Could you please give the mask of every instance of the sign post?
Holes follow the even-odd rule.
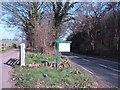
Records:
[[[21,44],[20,45],[20,60],[21,66],[25,66],[25,44],[23,43]]]
[[[58,66],[59,54],[58,56],[59,52],[70,52],[70,43],[72,43],[72,41],[56,41],[56,70],[58,70]]]
[[[59,54],[58,56],[59,52],[59,43],[55,43],[57,44],[56,47],[56,70],[58,70],[58,62]]]

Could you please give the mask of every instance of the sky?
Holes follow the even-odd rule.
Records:
[[[17,2],[15,1],[20,2],[29,2],[27,1],[32,2],[47,1],[49,2],[52,1],[60,1],[61,3],[62,0],[4,0],[0,0],[0,2]],[[64,0],[62,1],[66,1],[77,2],[115,2],[120,0]]]
[[[4,23],[3,24],[1,19],[2,19],[2,13],[1,12],[2,12],[2,10],[0,5],[0,40],[2,40],[2,39],[14,39],[16,36],[15,36],[16,35],[16,32],[14,31],[7,30],[7,28],[4,27],[5,25]],[[8,29],[9,29],[9,28]]]
[[[4,28],[4,24],[0,24],[0,40],[3,39],[14,39],[16,36],[17,38],[16,33],[15,31],[11,31],[7,30]],[[118,0],[118,1],[119,1],[120,0]],[[0,7],[0,9],[1,9],[1,8]],[[1,16],[1,15],[0,14],[0,16]],[[17,34],[18,34],[18,33],[17,32]]]
[[[3,39],[14,39],[15,37],[16,32],[7,30],[4,28],[4,25],[0,24],[0,40]]]

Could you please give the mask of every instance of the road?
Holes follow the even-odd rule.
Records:
[[[69,53],[61,53],[64,55],[68,56],[69,59],[73,62],[77,64],[85,70],[90,73],[96,76],[100,80],[104,82],[111,88],[120,88],[120,84],[119,86],[120,80],[120,70],[119,66],[120,68],[120,63],[118,63],[106,60],[103,59],[90,57],[82,55],[76,54],[71,52]]]
[[[0,79],[0,80],[2,84],[2,88],[12,88],[12,84],[10,82],[10,72],[12,69],[12,67],[8,65],[4,64],[5,63],[9,60],[11,59],[9,58],[14,58],[18,59],[19,57],[19,50],[17,49],[13,49],[11,50],[10,50],[6,52],[0,54],[0,58],[1,62],[0,65],[1,63],[0,68],[1,69],[0,72],[3,74],[0,74],[0,77],[3,77],[1,78]],[[1,87],[0,86],[0,88],[1,88]]]

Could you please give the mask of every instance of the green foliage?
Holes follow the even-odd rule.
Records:
[[[27,65],[24,67],[15,66],[15,70],[16,70],[13,74],[13,76],[16,80],[17,81],[16,85],[22,87],[29,87],[34,88],[37,84],[38,83],[41,81],[43,81],[43,83],[41,83],[45,86],[58,85],[61,85],[65,87],[66,88],[74,88],[79,87],[79,88],[81,87],[86,88],[88,83],[91,84],[93,83],[92,78],[88,76],[84,73],[79,73],[77,70],[79,69],[75,67],[65,68],[64,68],[57,70],[56,70],[52,68],[47,67],[33,68],[29,68]],[[26,58],[26,64],[33,63],[40,63],[40,61],[45,60],[53,61],[54,59],[54,57],[49,55],[39,54],[27,53]],[[49,75],[48,76],[47,78],[43,77],[44,72],[45,73]],[[78,86],[75,86],[75,84],[78,84]],[[53,87],[55,88],[57,86]],[[39,62],[37,61],[40,60]]]
[[[59,70],[57,71],[54,69],[46,67],[34,68],[28,68],[27,66],[23,68],[21,68],[17,66],[16,65],[17,70],[16,68],[17,72],[14,75],[14,76],[16,79],[17,81],[18,79],[17,85],[20,86],[29,87],[33,87],[37,84],[37,80],[39,83],[39,81],[43,81],[45,82],[42,84],[46,85],[54,85],[61,84],[66,86],[64,87],[73,87],[74,85],[74,83],[78,83],[81,84],[78,82],[83,82],[84,85],[81,85],[84,87],[88,87],[86,86],[88,82],[89,83],[93,83],[91,81],[91,78],[85,74],[81,74],[77,73],[78,74],[74,73],[70,73],[76,69],[68,68],[64,68],[63,70]],[[47,73],[48,75],[48,77],[46,78],[43,77],[43,73]],[[80,85],[76,87],[80,87],[82,86]]]
[[[27,64],[36,63],[40,63],[46,61],[51,62],[55,62],[56,61],[56,57],[54,56],[52,56],[48,54],[34,53],[30,53],[30,52],[26,54],[26,62]],[[65,59],[59,58],[59,61],[63,61]]]

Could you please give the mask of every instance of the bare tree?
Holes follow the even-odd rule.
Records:
[[[74,19],[67,15],[69,15],[69,10],[74,7],[75,1],[74,3],[66,2],[54,2],[50,3],[36,2],[5,2],[7,3],[2,3],[2,8],[4,11],[2,12],[6,13],[7,17],[3,19],[10,27],[16,27],[20,29],[21,31],[25,33],[27,44],[27,46],[32,48],[33,50],[37,49],[42,53],[48,53],[51,49],[49,48],[53,48],[50,46],[54,46],[55,40],[57,40],[64,32],[62,29],[62,25],[65,21],[66,22],[71,20]],[[51,6],[53,7],[50,7]]]
[[[56,39],[60,39],[59,38],[62,32],[63,34],[64,31],[60,28],[62,24],[71,20],[74,20],[74,17],[73,16],[69,16],[72,14],[68,11],[72,10],[70,9],[74,7],[74,5],[78,2],[69,3],[71,2],[52,2],[52,5],[53,9],[52,7],[53,11],[53,26],[54,32],[53,30],[54,34],[53,35],[55,36],[52,36]]]
[[[120,9],[120,3],[118,2],[100,3],[101,2],[97,3],[82,3],[85,4],[84,7],[79,8],[77,13],[76,14],[75,20],[72,25],[73,34],[71,34],[68,38],[68,40],[72,40],[73,41],[72,46],[73,51],[78,52],[87,52],[87,53],[95,55],[95,54],[102,55],[114,55],[118,57],[118,55],[120,44]],[[75,44],[78,43],[80,44]]]
[[[100,24],[103,17],[117,4],[115,3],[84,3],[83,5],[85,6],[80,8],[82,9],[77,11],[80,13],[78,13],[78,17],[76,17],[76,20],[74,24],[73,29],[74,27],[76,28],[72,30],[74,31],[73,32],[77,33],[75,32],[85,31],[89,36],[91,40],[91,43],[90,41],[92,48],[92,50],[94,50],[97,43],[97,42],[99,35],[100,31],[101,33],[101,29]]]
[[[24,32],[25,32],[26,36],[26,39],[29,44],[29,46],[33,47],[34,49],[34,40],[35,42],[34,38],[35,28],[37,21],[38,23],[42,16],[43,11],[42,13],[41,8],[43,3],[31,2],[25,2],[27,3],[23,2],[24,3],[20,2],[13,2],[9,3],[2,3],[2,8],[4,9],[4,13],[8,13],[6,14],[10,16],[4,19],[4,22],[5,20],[7,24],[11,27],[15,27],[15,26],[20,29]],[[9,13],[11,14],[8,14]]]

